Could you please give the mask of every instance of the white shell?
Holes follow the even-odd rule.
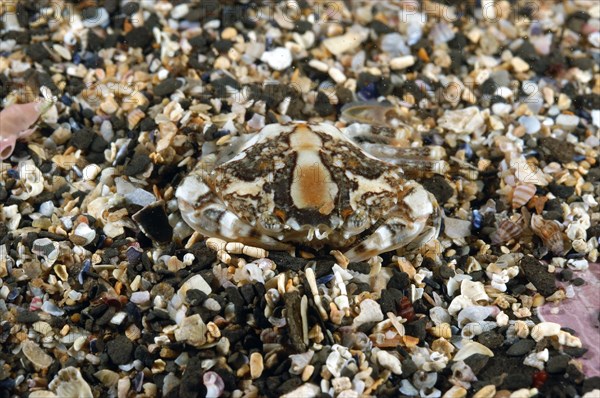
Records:
[[[483,301],[490,301],[490,297],[486,293],[484,288],[484,284],[481,282],[474,282],[470,280],[463,280],[461,286],[461,295],[465,296],[474,302]]]
[[[78,368],[77,368],[71,366],[60,370],[49,385],[50,389],[56,393],[60,398],[92,398],[93,396],[91,389],[87,382],[83,378]]]
[[[398,375],[402,374],[402,369],[400,360],[395,356],[383,350],[376,350],[375,354],[377,361],[382,367],[391,371],[395,374]]]
[[[561,330],[560,324],[552,322],[541,322],[533,327],[531,331],[531,336],[537,343],[545,337],[556,336]]]
[[[487,347],[477,342],[471,341],[464,345],[456,354],[453,359],[455,361],[463,361],[470,356],[476,354],[480,354],[492,357],[494,356],[493,352]]]

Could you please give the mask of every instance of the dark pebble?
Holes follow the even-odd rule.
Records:
[[[600,389],[600,376],[594,376],[596,377],[591,377],[584,380],[582,387],[582,393],[584,394],[591,391],[595,390]]]
[[[398,270],[394,268],[392,268],[393,274],[389,281],[388,280],[387,288],[393,288],[401,291],[409,287],[410,283],[410,279],[407,273]]]
[[[117,365],[122,365],[126,364],[130,362],[134,347],[133,343],[124,335],[119,335],[113,340],[107,343],[106,346],[107,353],[113,363]]]
[[[357,272],[363,274],[369,274],[371,269],[371,267],[368,263],[364,262],[350,262],[347,267],[349,270]]]
[[[301,307],[300,305],[301,297],[299,292],[294,291],[294,292],[285,293],[283,297],[285,303],[286,313],[286,317],[288,328],[290,345],[296,353],[305,352],[306,346],[303,340],[301,312]]]
[[[453,195],[454,191],[452,187],[446,180],[443,176],[435,175],[433,177],[424,181],[423,184],[424,188],[433,194],[436,198],[439,204],[442,205],[446,203]]]
[[[550,357],[546,364],[545,371],[551,374],[564,373],[567,367],[570,357],[567,355],[558,355],[556,356]]]
[[[575,149],[574,145],[568,142],[551,137],[540,138],[538,149],[549,161],[557,161],[561,163],[567,163],[572,161],[575,154]]]
[[[39,316],[37,313],[29,311],[18,311],[17,314],[16,321],[19,323],[29,324],[30,323],[34,323],[40,320]]]
[[[197,357],[192,357],[188,362],[183,373],[179,387],[178,396],[184,398],[194,398],[200,396],[201,390],[206,388],[203,383],[203,379],[199,376],[204,373],[202,365],[202,359]]]
[[[539,261],[533,257],[529,256],[524,256],[520,263],[520,266],[523,271],[525,278],[535,286],[539,293],[546,297],[552,295],[557,290],[556,287],[555,276],[547,271],[547,267],[545,266]]]
[[[297,272],[303,269],[306,265],[308,261],[302,258],[296,257],[291,257],[288,253],[282,252],[273,251],[269,251],[269,255],[268,258],[272,260],[277,264],[277,268],[280,272],[289,270]]]
[[[563,352],[568,355],[575,358],[578,358],[584,355],[588,350],[588,348],[582,347],[569,347],[565,346],[564,348],[563,346]]]
[[[409,323],[405,323],[405,330],[407,335],[419,338],[421,341],[425,340],[426,335],[427,317],[424,317]]]
[[[46,48],[42,43],[35,43],[28,46],[26,50],[26,54],[35,62],[41,63],[43,61],[50,58],[50,54]]]
[[[253,285],[251,284],[246,284],[241,286],[239,290],[241,295],[243,298],[246,305],[249,305],[253,303],[256,296],[256,290],[255,290]]]
[[[157,242],[168,242],[172,240],[173,234],[173,229],[170,225],[168,220],[163,201],[158,201],[145,207],[133,215],[132,218],[137,224],[145,235]]]
[[[152,42],[153,38],[151,31],[146,27],[138,27],[133,29],[125,35],[124,40],[125,44],[126,44],[130,47],[138,47],[145,48],[149,46]]]
[[[191,289],[186,292],[186,298],[188,302],[191,306],[197,306],[202,304],[208,297],[204,292],[197,289]]]
[[[182,86],[182,82],[174,78],[167,78],[153,88],[153,95],[160,97],[165,97],[170,95],[176,90]]]
[[[317,97],[315,101],[314,108],[316,112],[319,116],[327,116],[333,114],[335,111],[335,106],[331,105],[329,97],[321,91],[318,91]]]
[[[530,375],[522,373],[511,373],[506,376],[501,386],[502,389],[513,390],[517,390],[523,388],[529,388],[532,383],[532,379]]]
[[[402,368],[402,373],[404,377],[408,377],[415,373],[418,369],[418,367],[412,359],[408,358],[401,362]]]
[[[394,29],[380,21],[376,20],[374,20],[368,24],[369,28],[373,29],[378,35],[391,33],[396,31]]]
[[[400,290],[393,288],[382,289],[381,296],[379,302],[382,312],[385,314],[389,312],[396,314],[398,310],[403,294]]]
[[[74,132],[71,137],[70,145],[82,150],[86,150],[90,147],[96,136],[95,132],[92,130],[87,128],[83,128]]]
[[[486,355],[482,354],[473,354],[465,359],[464,361],[471,369],[474,373],[476,375],[486,366],[488,362],[490,357]]]
[[[146,149],[139,146],[136,150],[130,161],[126,165],[124,170],[124,174],[128,176],[134,176],[140,173],[145,171],[147,167],[150,163],[150,159]]]
[[[500,347],[504,342],[504,337],[501,335],[493,331],[487,331],[489,332],[484,332],[477,336],[477,341],[481,344],[493,350],[494,349]]]
[[[572,280],[572,284],[576,286],[581,286],[585,284],[585,280],[579,277]]]
[[[560,272],[560,276],[563,281],[571,281],[571,280],[573,277],[573,271],[569,269],[564,269]]]
[[[534,348],[536,344],[534,340],[528,339],[524,339],[518,341],[509,347],[510,348],[506,351],[506,355],[511,356],[522,356],[527,354]]]
[[[569,187],[564,185],[560,185],[555,183],[550,183],[548,186],[549,191],[556,196],[563,199],[566,199],[573,195],[575,191],[575,187]]]
[[[293,30],[301,34],[303,34],[312,29],[312,23],[309,22],[305,20],[297,20],[299,21],[295,21]]]

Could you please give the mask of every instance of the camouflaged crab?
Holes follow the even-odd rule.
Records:
[[[443,156],[441,148],[431,147],[402,149],[379,143],[357,143],[331,124],[294,123],[268,125],[228,155],[223,155],[214,164],[200,163],[183,181],[175,193],[183,219],[195,230],[206,236],[219,238],[273,250],[289,250],[293,243],[319,248],[326,246],[342,250],[351,261],[361,261],[381,253],[401,248],[417,248],[438,235],[441,222],[441,213],[434,196],[416,182],[407,178],[403,170],[427,167],[431,168],[435,161],[422,160]]]

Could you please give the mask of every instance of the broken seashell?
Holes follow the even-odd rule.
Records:
[[[531,218],[531,228],[536,235],[542,239],[545,247],[556,255],[564,255],[565,250],[562,231],[559,223],[554,220],[546,220],[541,216],[534,214]]]
[[[494,356],[493,352],[487,347],[477,342],[471,341],[463,345],[456,354],[453,359],[455,361],[463,361],[472,355],[476,354],[480,354],[492,357]]]
[[[53,362],[53,358],[49,355],[35,343],[29,340],[22,343],[22,349],[23,353],[28,360],[32,363],[37,370],[45,369],[49,367]]]
[[[512,206],[514,210],[521,207],[528,203],[530,199],[535,195],[536,189],[535,185],[531,184],[520,184],[516,186],[512,193]]]
[[[429,329],[428,328],[429,333],[436,337],[441,337],[446,339],[450,339],[452,335],[451,327],[449,323],[443,323],[435,326]]]
[[[93,374],[105,387],[111,388],[117,386],[119,379],[119,373],[115,372],[108,369],[103,369]]]
[[[529,335],[529,328],[526,322],[521,320],[517,320],[514,325],[514,329],[516,334],[519,338],[524,339]]]
[[[402,369],[400,360],[397,357],[386,351],[375,348],[374,350],[373,350],[378,363],[384,368],[389,370],[393,373],[397,375],[402,374]]]
[[[557,323],[551,322],[541,322],[533,327],[531,331],[531,336],[537,343],[545,337],[549,337],[558,335],[561,330],[561,325]]]
[[[464,309],[459,313],[458,318],[458,323],[461,327],[470,322],[479,322],[483,321],[490,316],[494,316],[498,314],[499,310],[496,306],[471,306]]]
[[[565,345],[569,347],[581,348],[582,347],[582,343],[579,337],[574,336],[567,332],[561,330],[558,334],[558,341],[561,345]]]
[[[499,225],[497,230],[490,235],[492,243],[497,244],[502,244],[507,242],[518,237],[522,234],[523,230],[523,226],[509,220],[503,220]]]
[[[490,301],[490,297],[486,293],[484,284],[481,282],[476,282],[469,280],[463,280],[461,284],[461,295],[465,296],[474,302],[483,301]]]
[[[77,368],[71,366],[60,370],[51,382],[50,381],[49,387],[58,397],[65,398],[93,398],[93,394],[89,385],[83,378],[78,368]]]

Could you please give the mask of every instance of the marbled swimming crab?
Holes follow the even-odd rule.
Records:
[[[294,242],[317,248],[325,246],[342,250],[351,261],[361,261],[378,254],[401,248],[412,249],[417,248],[438,235],[441,222],[441,211],[434,196],[404,174],[406,168],[430,167],[444,153],[440,147],[428,147],[403,149],[376,143],[358,143],[331,124],[294,123],[267,125],[237,148],[212,164],[200,163],[183,181],[175,193],[183,219],[195,230],[206,236],[219,238],[273,250],[289,250]]]

